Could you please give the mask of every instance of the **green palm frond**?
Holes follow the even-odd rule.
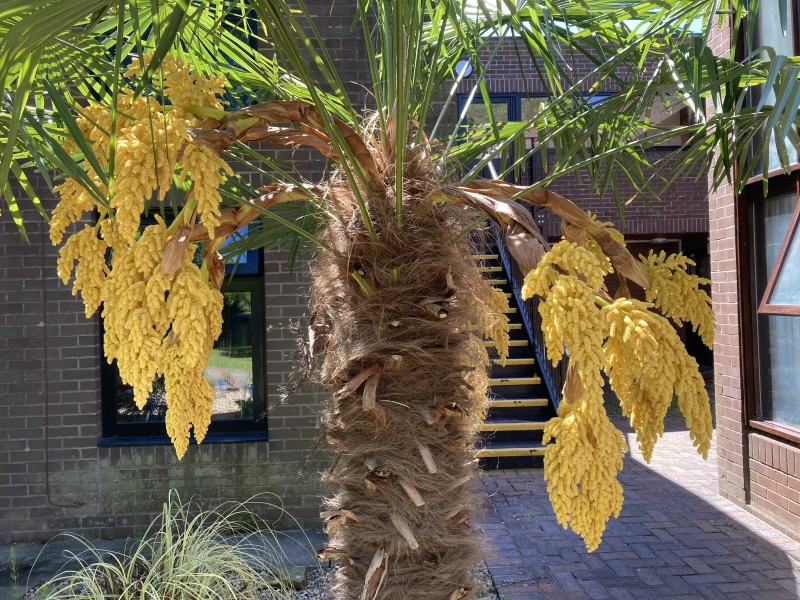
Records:
[[[800,99],[800,59],[753,46],[753,26],[742,0],[677,0],[667,3],[645,0],[425,0],[353,0],[353,27],[362,31],[371,82],[368,102],[378,115],[374,139],[394,163],[396,197],[402,197],[402,167],[407,144],[420,144],[430,137],[445,173],[459,173],[464,184],[499,156],[503,177],[517,173],[534,154],[544,156],[545,177],[534,185],[543,186],[569,173],[587,177],[595,193],[612,193],[620,209],[625,204],[613,184],[612,171],[627,178],[642,199],[655,198],[679,177],[706,169],[716,151],[721,157],[711,171],[714,185],[730,180],[739,189],[776,151],[783,169],[789,168],[798,140],[796,129]],[[130,57],[178,52],[198,70],[227,76],[231,103],[238,106],[275,99],[300,99],[314,106],[369,227],[367,200],[372,175],[365,172],[336,123],[338,119],[358,134],[365,135],[366,119],[355,107],[306,5],[278,0],[227,0],[213,4],[195,0],[148,1],[52,0],[43,7],[31,0],[11,0],[0,8],[0,77],[6,91],[0,101],[0,184],[10,213],[20,215],[19,203],[7,183],[12,173],[34,206],[43,213],[37,194],[24,180],[24,169],[36,169],[51,186],[50,170],[81,181],[101,203],[108,202],[84,173],[84,162],[94,158],[75,133],[75,116],[87,99],[111,103],[116,91],[134,85],[123,76]],[[521,71],[528,63],[542,84],[544,98],[535,117],[523,123],[502,122],[493,112],[485,79],[500,48],[514,48]],[[461,79],[454,66],[462,58],[469,60],[477,72],[467,102],[482,101],[487,109],[488,123],[464,128],[452,103]],[[744,31],[747,57],[715,57],[708,46],[717,20],[729,18],[734,32]],[[655,175],[648,149],[684,139],[677,166],[666,176]],[[685,125],[665,126],[650,119],[654,111],[690,109],[694,119]],[[287,166],[273,161],[261,170],[300,185]],[[136,92],[160,95],[158,76],[140,79]],[[257,165],[263,158],[239,145],[229,150]],[[78,142],[79,154],[70,157],[59,145],[68,136]],[[760,85],[763,89],[756,107],[747,105],[746,96]],[[592,95],[610,86],[619,92],[599,100]],[[525,149],[526,131],[537,128],[532,147]],[[590,61],[590,71],[574,68],[578,59]],[[396,208],[397,225],[402,226],[402,202]],[[158,75],[156,59],[146,74]]]

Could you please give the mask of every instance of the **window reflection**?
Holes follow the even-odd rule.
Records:
[[[216,341],[204,374],[214,393],[212,420],[253,419],[253,348],[252,297],[249,291],[223,292],[224,301],[222,333]],[[163,376],[156,378],[153,383],[153,389],[144,408],[140,411],[135,404],[132,386],[123,384],[117,374],[117,423],[164,423],[167,407]]]
[[[770,304],[783,305],[800,305],[800,236],[795,229],[779,270],[769,302]]]
[[[222,333],[215,343],[204,375],[214,391],[214,401],[212,413],[212,420],[253,418],[253,354],[252,331],[252,311],[251,292],[224,292],[223,322]]]
[[[800,316],[759,314],[757,320],[758,354],[760,393],[760,418],[788,425],[800,427],[800,399],[797,394],[800,389],[800,370],[796,369],[800,361]],[[792,192],[755,202],[755,222],[756,226],[755,243],[756,272],[758,296],[756,301],[760,302],[787,232],[797,200],[797,192]]]
[[[464,120],[464,125],[476,125],[489,123],[489,115],[485,104],[478,102],[473,102],[467,109]],[[492,102],[491,107],[494,119],[498,122],[508,122],[509,116],[508,103],[504,101],[499,103]]]

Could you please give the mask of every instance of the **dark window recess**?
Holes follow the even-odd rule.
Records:
[[[266,351],[264,286],[263,279],[263,257],[260,250],[246,252],[238,261],[230,261],[226,269],[228,275],[221,289],[224,300],[222,333],[216,341],[204,374],[214,392],[214,401],[207,441],[231,441],[251,439],[266,439],[267,425],[266,412]],[[154,379],[153,390],[141,411],[135,406],[132,388],[121,381],[115,362],[110,364],[103,358],[102,384],[103,436],[102,445],[154,443],[168,443],[164,420],[167,409],[163,378]],[[230,276],[235,267],[235,275]]]

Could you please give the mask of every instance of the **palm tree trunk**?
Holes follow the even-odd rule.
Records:
[[[325,478],[339,488],[335,496],[326,502],[326,529],[331,536],[323,558],[342,558],[337,575],[337,598],[455,600],[468,596],[475,584],[469,570],[480,560],[478,533],[471,529],[467,519],[479,505],[475,462],[468,455],[486,408],[486,352],[480,339],[469,332],[478,319],[476,298],[488,291],[472,259],[467,241],[452,243],[469,219],[463,208],[421,200],[435,185],[406,174],[404,206],[403,230],[395,228],[393,176],[387,178],[386,192],[369,198],[370,213],[378,236],[370,241],[353,199],[339,197],[334,218],[328,223],[323,238],[338,254],[321,249],[313,267],[312,328],[328,337],[322,375],[334,391],[324,417],[325,435],[336,456]]]

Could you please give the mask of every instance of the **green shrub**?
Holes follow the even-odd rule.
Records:
[[[69,556],[79,562],[79,568],[61,573],[42,586],[35,596],[36,600],[219,600],[228,599],[255,600],[263,598],[282,600],[293,598],[294,593],[286,575],[288,571],[279,546],[275,542],[265,522],[250,511],[247,504],[231,503],[213,511],[199,511],[193,503],[183,504],[173,490],[158,519],[153,520],[142,540],[121,554],[100,551],[83,538],[70,534],[64,534],[84,545],[85,551]],[[247,528],[248,534],[231,536],[231,532],[243,532],[242,523],[258,524],[257,528]]]

